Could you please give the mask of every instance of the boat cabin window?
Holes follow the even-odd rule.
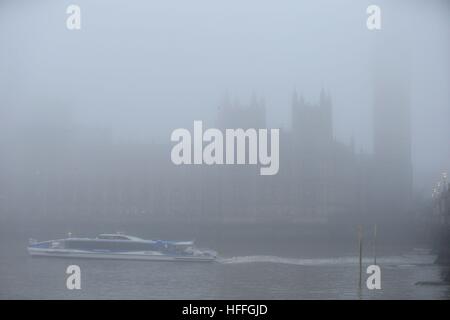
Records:
[[[131,240],[128,237],[120,235],[100,235],[99,234],[98,239],[109,240]]]

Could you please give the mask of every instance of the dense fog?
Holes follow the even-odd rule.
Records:
[[[123,1],[76,1],[82,11],[82,30],[70,31],[66,27],[68,1],[3,1],[0,5],[0,217],[5,220],[28,217],[117,217],[140,216],[162,220],[264,221],[269,220],[306,221],[327,221],[394,216],[416,217],[430,198],[433,186],[443,172],[450,168],[450,64],[449,4],[445,1],[378,1],[382,14],[382,30],[368,31],[366,24],[368,2],[340,1],[286,2],[260,1],[138,1],[125,5]],[[203,121],[205,128],[280,128],[279,172],[272,176],[260,176],[252,165],[174,165],[170,159],[172,131],[178,128],[193,130],[193,120]]]

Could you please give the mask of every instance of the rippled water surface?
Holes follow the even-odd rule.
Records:
[[[358,289],[359,260],[353,243],[338,245],[327,243],[317,245],[303,241],[251,241],[235,241],[216,239],[210,243],[221,255],[216,263],[194,263],[71,259],[49,258],[30,258],[26,251],[27,238],[22,232],[15,237],[3,237],[0,246],[0,298],[5,299],[21,298],[26,299],[182,299],[372,299],[449,299],[450,287],[442,282],[447,270],[433,264],[435,256],[425,248],[410,247],[380,248],[377,260],[382,272],[382,290]],[[82,273],[82,290],[66,290],[66,267],[71,264],[80,265]],[[372,253],[368,248],[364,251],[363,268],[373,263]],[[208,246],[208,240],[203,239],[201,245]],[[367,275],[363,273],[364,284]]]

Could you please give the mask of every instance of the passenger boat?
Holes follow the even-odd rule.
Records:
[[[185,241],[181,242],[177,241],[147,240],[119,233],[112,234],[101,234],[95,238],[83,238],[69,237],[64,239],[44,241],[41,242],[31,239],[28,248],[29,255],[36,256],[76,258],[115,259],[138,260],[167,261],[181,261],[210,262],[216,260],[216,253],[210,250],[201,250],[195,247],[193,241]]]

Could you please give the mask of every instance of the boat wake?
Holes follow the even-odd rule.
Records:
[[[255,255],[253,256],[239,256],[227,258],[218,258],[217,261],[223,264],[234,264],[257,263],[270,263],[303,266],[316,266],[339,265],[345,266],[346,265],[357,265],[359,261],[358,257],[354,256],[330,258],[292,258],[264,255]],[[427,257],[427,258],[409,255],[403,256],[386,256],[377,258],[377,263],[387,266],[412,266],[429,264],[433,262],[433,257]],[[363,258],[363,264],[366,265],[373,264],[373,258]]]
[[[352,264],[357,262],[356,258],[352,257],[338,258],[313,258],[309,259],[299,258],[289,258],[274,256],[269,256],[258,255],[254,256],[242,256],[227,258],[221,258],[217,261],[224,264],[232,264],[255,263],[269,263],[284,264],[304,266],[326,265],[345,264]]]

